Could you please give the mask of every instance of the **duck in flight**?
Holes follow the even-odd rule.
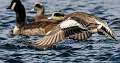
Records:
[[[71,18],[66,19],[68,20],[63,21],[51,30],[51,32],[47,35],[43,37],[43,38],[32,43],[31,46],[39,48],[41,48],[45,49],[51,47],[55,44],[60,43],[62,40],[67,39],[83,40],[85,40],[89,38],[92,34],[89,30],[80,23],[77,22],[77,21],[70,17]]]
[[[49,34],[50,35],[45,36],[41,39],[36,41],[31,45],[38,48],[48,48],[52,46],[54,44],[60,43],[62,40],[67,39],[83,40],[85,40],[92,36],[92,34],[97,33],[101,35],[105,35],[106,36],[111,37],[111,38],[116,40],[115,35],[114,33],[105,21],[97,17],[87,13],[81,12],[73,12],[75,13],[71,13],[66,15],[58,13],[53,14],[50,18],[49,16],[49,19],[53,19],[54,20],[59,19],[60,22],[60,18],[62,22],[59,24],[54,28],[53,29]]]
[[[83,12],[75,12],[68,14],[65,15],[65,14],[59,12],[55,14],[54,13],[51,17],[47,18],[50,19],[54,20],[59,19],[59,21],[62,21],[68,19],[70,17],[74,17],[72,18],[80,23],[84,26],[88,28],[90,32],[91,31],[93,33],[99,33],[97,34],[108,36],[116,40],[115,35],[115,34],[112,30],[108,25],[107,22],[106,22],[100,18],[90,14]]]

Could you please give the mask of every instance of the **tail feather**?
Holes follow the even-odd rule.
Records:
[[[103,26],[102,27],[98,32],[99,32],[105,35],[106,36],[110,37],[116,40],[118,39],[115,38],[115,34],[108,26],[107,28]]]

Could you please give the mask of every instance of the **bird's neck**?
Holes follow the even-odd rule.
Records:
[[[37,12],[37,14],[35,15],[40,16],[44,16],[44,10],[38,9]]]
[[[22,5],[19,10],[18,8],[16,12],[15,10],[16,14],[16,25],[17,27],[21,27],[25,24],[26,24],[25,20],[26,22],[26,14],[25,9]]]

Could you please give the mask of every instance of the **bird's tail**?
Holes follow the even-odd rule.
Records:
[[[102,26],[101,29],[98,30],[98,34],[101,34],[112,38],[116,40],[117,40],[115,37],[115,33],[107,26]]]

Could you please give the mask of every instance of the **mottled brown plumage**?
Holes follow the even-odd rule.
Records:
[[[47,21],[43,21],[41,22],[35,22],[23,25],[24,26],[19,27],[19,30],[15,31],[18,32],[14,34],[19,35],[25,35],[29,36],[34,35],[46,35],[47,33],[48,32],[54,27],[58,24],[53,22]]]
[[[76,38],[76,39],[81,39],[81,40],[84,40],[86,38],[86,39],[91,36],[90,35],[88,35],[89,34],[89,32],[88,33],[86,32],[85,31],[87,31],[87,30],[84,30],[77,26],[75,26],[75,27],[73,26],[74,27],[62,28],[58,25],[57,27],[53,28],[54,30],[53,29],[51,33],[50,33],[46,36],[39,40],[38,40],[31,45],[38,48],[43,48],[45,49],[51,47],[55,44],[61,43],[62,40],[70,38],[69,39],[74,39],[77,35],[80,35],[79,37]],[[87,33],[87,36],[86,37],[84,35],[80,35],[80,34],[84,34],[84,32]],[[72,38],[71,36],[73,36]],[[82,36],[82,38],[80,36]],[[76,34],[78,34],[76,35]],[[71,38],[70,37],[71,37]]]

